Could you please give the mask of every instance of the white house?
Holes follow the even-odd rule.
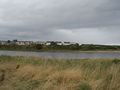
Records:
[[[7,41],[0,41],[0,45],[7,45]]]
[[[17,40],[16,45],[32,45],[33,43],[33,41],[18,41]]]
[[[42,41],[37,41],[35,42],[34,43],[34,44],[38,44],[45,45],[46,42]]]
[[[71,45],[71,43],[69,42],[63,42],[63,45]]]
[[[63,45],[74,45],[78,43],[75,42],[63,42]]]
[[[59,41],[54,42],[58,45],[63,45],[63,43]]]
[[[47,45],[51,45],[52,42],[55,42],[53,41],[48,41],[44,44]]]

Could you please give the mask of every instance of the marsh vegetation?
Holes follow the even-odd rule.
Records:
[[[0,56],[0,90],[120,90],[120,60],[118,59],[78,59],[74,60],[58,59],[47,59],[34,56],[25,56],[27,57],[21,56]]]

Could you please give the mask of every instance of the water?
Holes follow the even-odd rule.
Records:
[[[8,55],[13,56],[17,55],[30,56],[40,56],[44,58],[55,58],[62,59],[60,58],[69,59],[79,59],[94,58],[120,58],[120,53],[118,52],[37,52],[23,51],[4,51],[0,50],[0,55]]]

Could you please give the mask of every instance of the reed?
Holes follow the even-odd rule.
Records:
[[[118,59],[83,59],[79,60],[79,59],[74,60],[54,59],[47,59],[36,56],[0,56],[0,90],[120,90],[120,60]]]

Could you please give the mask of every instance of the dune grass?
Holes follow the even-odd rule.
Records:
[[[38,57],[32,56],[0,56],[0,90],[120,90],[120,60],[118,59],[89,59],[77,60],[79,59],[73,60],[68,60],[46,59]]]

